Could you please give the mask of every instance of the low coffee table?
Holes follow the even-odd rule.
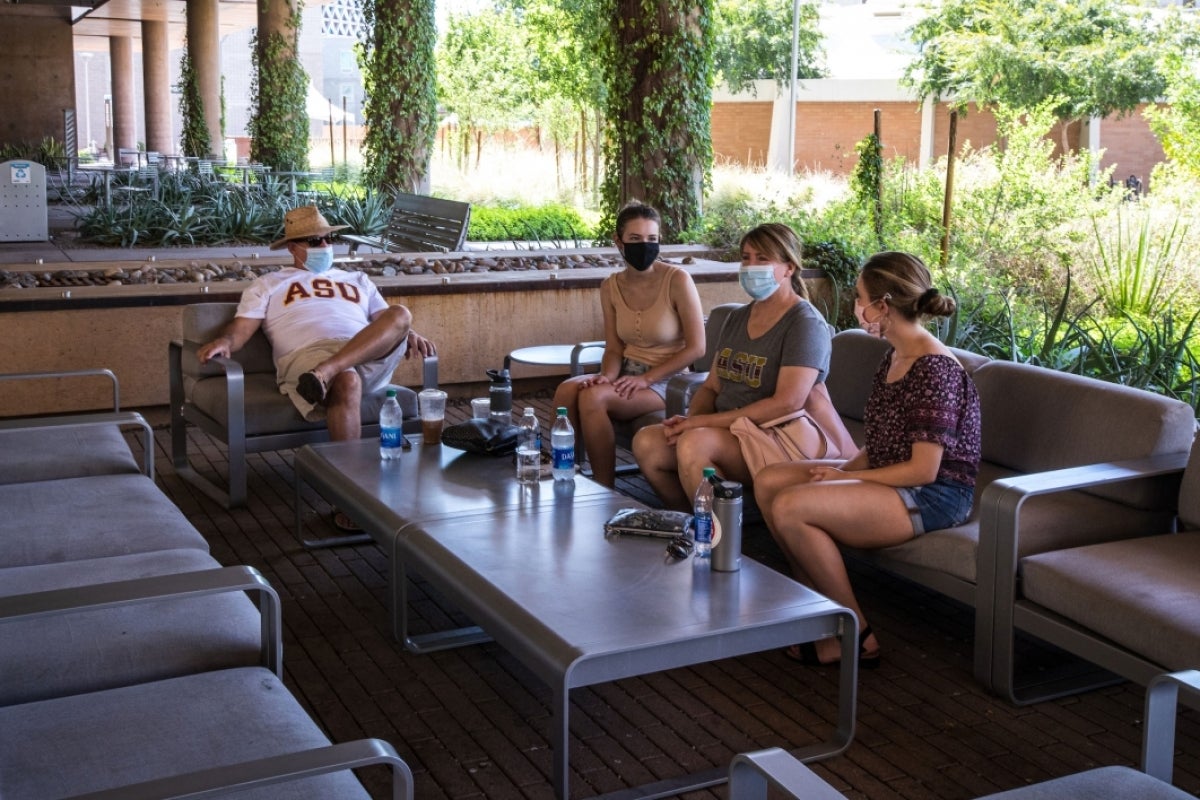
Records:
[[[844,751],[853,736],[857,669],[857,622],[853,613],[773,570],[746,558],[739,573],[717,573],[697,559],[676,561],[665,556],[662,540],[637,537],[605,538],[603,524],[617,509],[639,504],[582,477],[570,485],[544,481],[532,488],[517,485],[510,460],[472,456],[444,448],[417,445],[397,461],[381,462],[375,442],[343,442],[305,446],[295,458],[297,482],[308,482],[358,521],[390,555],[394,624],[408,646],[404,587],[408,570],[424,577],[480,627],[441,633],[435,647],[479,641],[482,630],[551,687],[553,698],[551,742],[554,754],[554,785],[558,798],[568,797],[569,689],[840,635],[844,668],[839,673],[838,724],[828,741],[793,751],[805,761]],[[616,793],[625,796],[668,796],[725,782],[727,769],[717,768]]]

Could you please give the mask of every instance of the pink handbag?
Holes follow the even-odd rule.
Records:
[[[822,459],[834,459],[842,457],[839,449],[811,416],[805,410],[801,410],[769,421],[759,426],[746,417],[740,417],[731,424],[730,430],[738,439],[743,457],[752,476],[764,467],[775,463]]]

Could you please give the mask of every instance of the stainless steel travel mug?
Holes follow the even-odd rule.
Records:
[[[724,480],[714,482],[714,492],[713,513],[720,529],[720,538],[714,546],[711,557],[711,569],[724,572],[738,571],[741,564],[742,540],[743,488],[739,482]]]

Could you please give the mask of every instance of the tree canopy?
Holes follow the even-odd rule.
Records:
[[[744,91],[755,80],[772,79],[781,84],[788,83],[791,69],[792,22],[793,4],[790,0],[717,0],[712,49],[716,79],[725,83],[731,91]],[[819,65],[821,54],[821,35],[818,29],[819,13],[817,5],[808,2],[801,4],[796,79],[821,78],[823,73]]]
[[[1050,99],[1057,118],[1069,119],[1127,113],[1162,94],[1166,84],[1158,66],[1158,49],[1165,45],[1161,31],[1147,8],[1105,0],[944,0],[909,30],[919,52],[903,77],[921,96],[984,105],[999,104],[1029,110]]]

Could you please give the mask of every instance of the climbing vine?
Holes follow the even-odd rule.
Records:
[[[877,134],[871,133],[857,143],[855,149],[859,158],[851,177],[851,185],[856,196],[863,207],[870,209],[877,240],[883,246],[883,221],[882,198],[883,171],[882,144]]]
[[[713,0],[599,0],[600,16],[610,22],[602,31],[602,62],[607,86],[606,117],[609,124],[604,149],[606,170],[601,190],[606,210],[602,229],[611,230],[617,208],[634,198],[656,206],[662,215],[662,240],[673,241],[679,232],[691,226],[700,216],[702,194],[709,181],[711,161],[710,115],[713,73],[711,47]]]
[[[309,125],[306,109],[306,95],[308,76],[297,58],[297,42],[301,24],[302,3],[296,2],[285,23],[285,32],[255,30],[252,37],[251,117],[246,130],[251,134],[250,159],[281,169],[306,171],[308,164]]]
[[[405,191],[423,191],[427,180],[428,166],[437,128],[436,93],[434,53],[437,35],[434,19],[435,0],[362,0],[362,9],[368,33],[360,46],[358,55],[365,91],[364,115],[366,122],[364,179],[370,185],[395,187]]]
[[[206,158],[211,151],[212,145],[205,119],[203,105],[197,75],[190,56],[190,52],[185,42],[181,63],[181,74],[178,86],[180,93],[179,108],[182,119],[181,145],[185,156]]]

